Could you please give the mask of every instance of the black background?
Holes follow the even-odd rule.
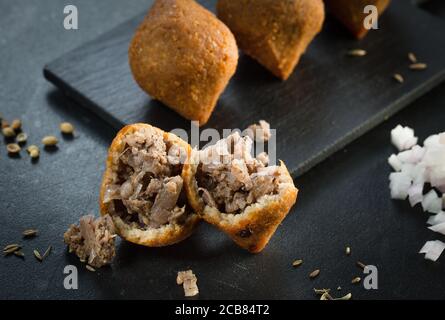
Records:
[[[425,241],[445,238],[428,230],[425,225],[427,217],[419,208],[411,209],[407,202],[395,202],[389,199],[387,158],[394,150],[389,141],[389,131],[398,123],[411,126],[422,140],[429,135],[445,130],[445,85],[441,85],[397,115],[295,181],[301,191],[298,203],[262,253],[255,256],[242,251],[223,235],[204,223],[191,238],[173,247],[149,249],[123,242],[119,244],[117,257],[111,267],[92,273],[85,270],[76,258],[68,254],[62,240],[62,234],[68,226],[85,213],[98,213],[98,192],[107,149],[116,131],[100,119],[69,101],[42,77],[42,67],[46,63],[147,9],[145,1],[139,0],[125,2],[114,0],[89,1],[85,0],[70,1],[79,8],[79,31],[65,31],[62,26],[64,2],[55,0],[33,1],[14,1],[0,0],[0,110],[7,119],[20,117],[29,136],[29,143],[37,143],[47,134],[58,134],[59,121],[70,121],[77,127],[76,139],[61,139],[58,151],[42,152],[38,163],[31,163],[24,151],[19,159],[11,159],[6,154],[4,140],[0,144],[0,242],[2,246],[12,242],[22,242],[26,256],[25,261],[13,256],[0,259],[0,298],[9,299],[18,298],[83,299],[104,298],[183,298],[183,290],[175,284],[176,271],[191,267],[197,275],[201,298],[314,299],[313,287],[343,287],[341,294],[351,291],[356,299],[445,299],[444,258],[433,264],[417,253]],[[349,282],[361,272],[355,265],[356,260],[375,265],[379,271],[379,289],[368,291]],[[79,289],[70,291],[63,289],[63,267],[68,264],[79,266]],[[42,264],[31,255],[34,248],[44,251],[50,243],[55,249]],[[39,228],[40,236],[31,240],[21,240],[21,232],[27,228]],[[429,6],[434,14],[444,14],[444,4],[434,0]],[[308,274],[315,268],[321,269],[320,277],[309,281]],[[291,267],[292,261],[298,258],[305,260],[298,270]],[[353,248],[350,258],[343,255],[346,244]]]

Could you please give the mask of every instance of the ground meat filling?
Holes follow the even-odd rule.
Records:
[[[117,169],[113,176],[112,183],[107,187],[104,197],[104,202],[109,204],[110,214],[119,216],[126,223],[144,230],[151,228],[158,228],[169,223],[182,223],[186,217],[186,201],[181,174],[183,159],[186,150],[182,150],[179,146],[168,141],[164,141],[163,135],[152,129],[144,128],[125,136],[123,140],[125,147],[121,153],[115,155],[114,159]]]
[[[198,192],[206,205],[217,208],[221,212],[233,214],[239,214],[248,206],[257,202],[262,196],[277,194],[279,189],[279,184],[284,180],[279,166],[267,166],[269,161],[268,155],[264,153],[259,154],[256,158],[252,157],[252,150],[253,140],[248,136],[242,137],[236,132],[226,138],[219,141],[214,145],[207,148],[199,152],[199,164],[196,176],[198,187]]]
[[[64,241],[69,247],[69,252],[75,252],[82,262],[86,262],[92,266],[98,268],[111,262],[115,255],[115,232],[113,223],[111,218],[107,215],[94,220],[94,216],[88,215],[80,218],[79,225],[71,225],[64,235]]]

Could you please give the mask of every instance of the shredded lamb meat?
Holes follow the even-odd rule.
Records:
[[[104,202],[109,204],[110,212],[119,216],[127,223],[142,229],[153,228],[158,228],[169,223],[181,222],[186,213],[182,177],[180,176],[182,167],[180,159],[182,154],[180,146],[164,140],[163,135],[152,129],[145,128],[126,135],[123,139],[125,146],[123,152],[116,156],[117,167],[112,184],[109,185],[105,193]]]
[[[88,264],[94,267],[98,268],[111,262],[115,255],[115,238],[116,236],[112,219],[107,215],[94,220],[94,216],[88,215],[80,218],[79,225],[71,225],[64,235],[64,241],[69,247],[69,252],[74,252],[80,259],[83,262],[87,261]]]
[[[240,213],[248,206],[256,202],[260,198],[265,195],[278,193],[278,185],[282,182],[281,178],[280,167],[276,166],[268,166],[269,158],[266,152],[261,153],[254,159],[251,154],[253,142],[249,136],[241,137],[239,133],[235,132],[226,138],[219,141],[214,145],[203,149],[199,154],[200,163],[198,169],[196,177],[199,188],[198,191],[206,205],[217,208],[222,212],[235,214]]]
[[[180,271],[178,272],[176,281],[178,285],[183,285],[184,293],[186,297],[190,297],[195,296],[200,293],[197,284],[197,278],[195,274],[194,274],[192,270],[188,270],[186,271]]]
[[[271,136],[270,125],[269,123],[263,120],[259,120],[259,124],[254,124],[249,126],[247,130],[247,135],[251,137],[254,140],[258,142],[264,142],[269,140]]]

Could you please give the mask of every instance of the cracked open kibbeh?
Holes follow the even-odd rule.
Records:
[[[142,23],[137,30],[131,42],[129,49],[129,63],[134,78],[140,87],[153,98],[162,102],[189,120],[197,120],[201,126],[207,122],[221,94],[235,72],[238,60],[238,50],[235,39],[230,30],[210,12],[193,0],[156,0]]]
[[[363,23],[365,18],[369,13],[364,13],[365,6],[369,5],[373,5],[377,8],[379,16],[383,13],[390,3],[390,0],[353,0],[355,1],[347,0],[325,0],[325,2],[329,12],[337,18],[357,39],[362,39],[370,31],[365,28]]]
[[[217,7],[217,15],[230,29],[235,36],[240,49],[271,71],[274,75],[284,80],[288,78],[298,63],[301,56],[313,39],[321,30],[324,20],[324,5],[322,0],[233,0],[218,0]]]
[[[269,160],[267,154],[261,153],[255,158],[251,156],[252,140],[249,136],[241,137],[239,133],[235,133],[200,151],[193,150],[190,159],[184,166],[184,183],[190,205],[206,221],[224,232],[240,246],[254,253],[260,252],[265,247],[277,228],[296,201],[298,191],[284,163],[276,166],[268,166]]]
[[[199,220],[199,216],[193,212],[187,202],[183,186],[183,164],[191,151],[190,146],[177,136],[146,124],[131,124],[120,130],[110,146],[104,175],[100,192],[100,207],[102,215],[110,215],[114,223],[117,232],[122,238],[134,243],[151,247],[156,247],[174,244],[188,237],[193,231]]]

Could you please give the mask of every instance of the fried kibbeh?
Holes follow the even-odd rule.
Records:
[[[189,156],[191,151],[190,146],[184,141],[172,133],[168,133],[147,124],[131,124],[120,130],[110,146],[100,193],[100,207],[102,215],[109,215],[112,219],[117,233],[127,241],[150,247],[158,247],[174,244],[190,236],[200,219],[198,215],[192,211],[188,204],[183,186],[183,164]]]
[[[368,14],[363,12],[366,5],[373,5],[377,8],[379,16],[383,13],[390,3],[390,0],[353,0],[355,1],[347,0],[325,0],[328,9],[330,13],[338,19],[357,39],[361,39],[365,37],[369,30],[365,28],[363,21]]]
[[[263,250],[278,227],[296,202],[298,191],[283,161],[278,165],[269,165],[268,157],[260,156],[255,157],[251,156],[252,141],[249,136],[241,137],[238,132],[233,134],[200,151],[193,150],[190,159],[184,166],[184,184],[189,203],[194,210],[200,214],[205,221],[215,226],[226,234],[239,246],[253,253],[257,253]]]
[[[129,49],[129,62],[132,73],[139,86],[153,98],[162,102],[187,119],[198,121],[201,126],[207,122],[221,94],[235,72],[238,60],[238,50],[235,38],[229,29],[208,10],[192,0],[156,0],[132,39]]]
[[[228,26],[235,36],[240,49],[271,71],[274,75],[284,80],[290,76],[308,46],[321,29],[324,21],[324,5],[322,0],[241,0],[219,0],[217,4],[217,16]]]

